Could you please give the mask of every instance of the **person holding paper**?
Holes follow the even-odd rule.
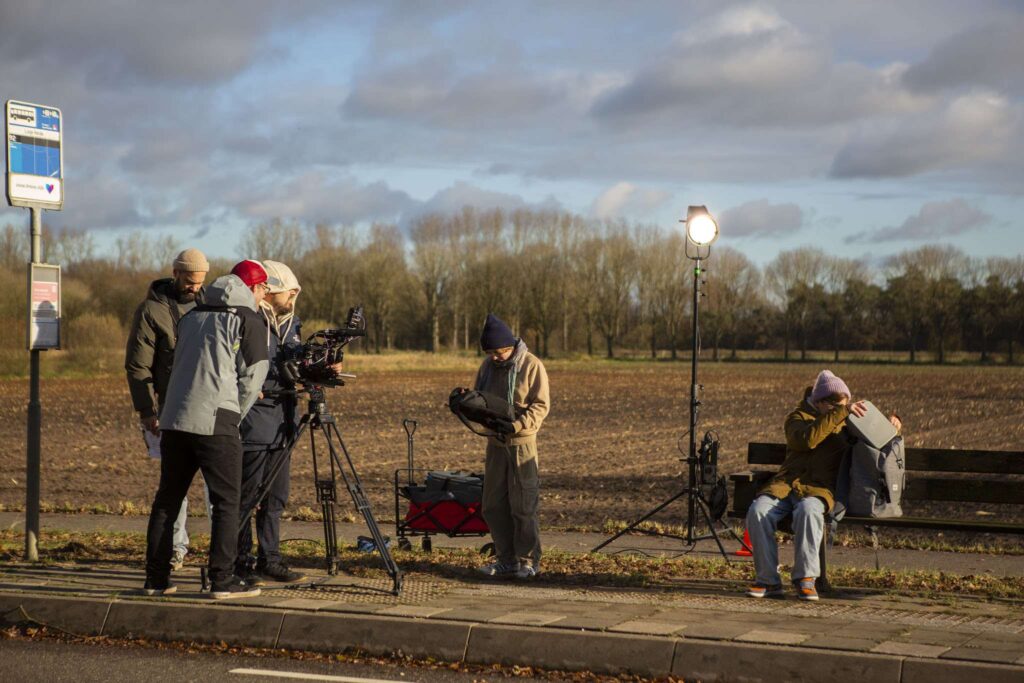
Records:
[[[129,332],[125,358],[127,380],[134,408],[138,413],[149,456],[156,459],[160,458],[160,432],[159,415],[171,373],[177,337],[177,322],[203,298],[203,284],[210,268],[205,255],[198,249],[190,248],[179,252],[172,264],[172,277],[153,281],[145,299],[136,309]],[[182,501],[174,525],[174,548],[171,563],[172,570],[182,568],[189,546],[189,539],[186,528],[187,498]]]
[[[812,387],[806,388],[802,401],[785,419],[786,457],[779,471],[760,491],[748,510],[746,524],[752,543],[756,577],[746,594],[755,598],[780,597],[785,593],[778,571],[778,551],[775,534],[779,522],[791,514],[794,537],[794,560],[792,579],[799,599],[818,600],[815,579],[820,576],[819,549],[824,534],[825,514],[834,508],[837,475],[848,444],[843,431],[849,415],[863,416],[867,411],[863,401],[851,402],[851,393],[845,382],[830,371],[822,370]],[[894,414],[890,419],[898,430],[902,425]]]

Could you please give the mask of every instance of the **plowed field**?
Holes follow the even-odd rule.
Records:
[[[549,365],[553,408],[539,439],[542,479],[542,522],[553,526],[599,526],[606,518],[630,520],[680,487],[682,468],[676,443],[686,434],[689,368],[687,363],[553,363]],[[45,503],[81,507],[104,505],[115,510],[123,503],[148,507],[157,483],[158,465],[146,455],[123,378],[114,376],[100,379],[48,379],[43,382],[43,447],[42,498]],[[483,441],[458,424],[444,404],[451,388],[471,382],[472,365],[465,370],[361,370],[358,381],[330,393],[329,399],[380,519],[393,517],[393,472],[405,463],[406,443],[400,420],[410,416],[421,423],[416,438],[417,465],[437,469],[482,470]],[[908,446],[1024,450],[1024,368],[833,365],[857,395],[903,416]],[[706,386],[700,431],[712,429],[721,434],[723,473],[743,469],[747,441],[780,441],[782,420],[820,368],[812,365],[703,363],[700,380]],[[27,380],[0,382],[0,505],[24,506],[25,423]],[[291,508],[315,505],[308,448],[303,443],[293,463]],[[199,502],[197,483],[191,492]]]

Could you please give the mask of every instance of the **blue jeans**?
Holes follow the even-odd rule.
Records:
[[[791,492],[786,498],[780,499],[764,494],[757,497],[750,506],[746,519],[746,526],[751,539],[757,582],[766,585],[777,585],[782,583],[778,570],[778,546],[774,535],[780,521],[791,514],[795,548],[792,580],[820,576],[819,550],[824,534],[824,521],[825,503],[817,497],[800,497]]]

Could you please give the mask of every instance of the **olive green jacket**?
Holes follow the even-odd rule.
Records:
[[[159,409],[167,390],[172,368],[177,337],[177,323],[184,312],[193,307],[194,303],[180,306],[177,302],[172,277],[153,281],[144,301],[136,309],[128,336],[125,359],[125,366],[128,384],[134,408],[143,419],[159,414]]]
[[[779,472],[758,492],[783,499],[792,492],[801,498],[811,496],[818,497],[826,503],[827,511],[833,508],[837,476],[848,445],[843,429],[850,412],[847,406],[838,407],[828,414],[821,414],[809,403],[809,389],[805,398],[786,418],[785,427],[787,454]]]

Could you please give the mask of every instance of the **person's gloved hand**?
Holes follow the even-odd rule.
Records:
[[[515,433],[515,425],[511,420],[499,418],[494,418],[487,426],[498,434],[505,435],[510,435]]]

